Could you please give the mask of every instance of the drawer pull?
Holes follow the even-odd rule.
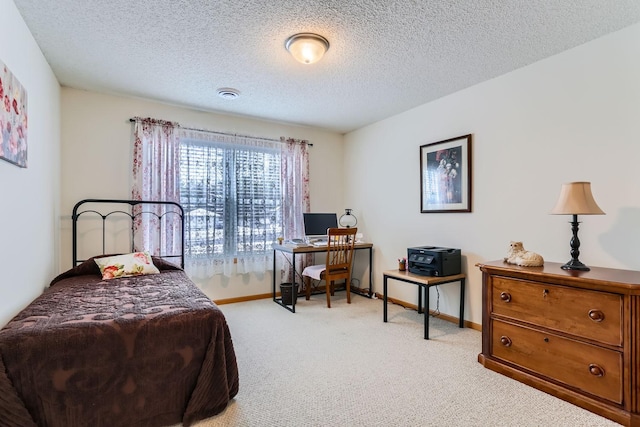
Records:
[[[547,337],[546,337],[542,340],[544,340],[544,342],[548,343],[549,342],[549,338]]]
[[[510,347],[512,343],[511,339],[509,337],[505,336],[501,336],[500,340],[501,344],[505,346],[506,347]]]
[[[604,369],[601,367],[595,364],[590,364],[589,367],[589,372],[593,375],[599,377],[603,377],[605,373]]]
[[[597,310],[593,309],[588,312],[588,317],[589,315],[590,319],[596,322],[601,322],[603,321],[605,317],[604,313],[600,310]]]
[[[500,295],[500,299],[505,302],[510,302],[511,300],[511,294],[507,292],[502,292]]]
[[[543,292],[543,298],[546,298],[547,294],[548,296],[549,291],[548,289],[544,289]]]

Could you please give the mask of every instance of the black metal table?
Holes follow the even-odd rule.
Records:
[[[418,295],[418,312],[422,314],[422,294],[424,291],[425,297],[424,332],[424,339],[429,339],[429,288],[432,286],[455,282],[460,282],[460,302],[459,325],[460,329],[464,327],[464,312],[465,284],[466,274],[461,274],[446,276],[423,276],[411,273],[409,271],[391,270],[383,271],[383,321],[387,323],[387,282],[389,278],[419,286]]]
[[[273,272],[272,277],[273,289],[273,301],[295,314],[295,308],[297,297],[296,275],[302,275],[296,271],[296,255],[301,255],[305,254],[327,252],[327,246],[308,246],[294,247],[286,245],[273,245]],[[292,304],[288,305],[283,302],[281,297],[278,298],[276,294],[276,256],[278,252],[285,254],[290,254],[292,259],[291,261],[293,274]],[[354,250],[368,250],[369,268],[369,284],[367,297],[371,298],[372,294],[372,253],[373,243],[355,243]],[[360,295],[363,295],[359,292],[354,292]]]

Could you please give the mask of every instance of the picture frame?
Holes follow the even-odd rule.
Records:
[[[0,59],[0,158],[21,168],[27,168],[27,125],[28,121],[27,98],[27,92],[15,76],[4,63]]]
[[[421,213],[451,213],[472,212],[472,135],[468,134],[433,143],[425,144],[420,146],[420,202]]]

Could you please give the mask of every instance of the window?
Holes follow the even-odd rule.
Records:
[[[180,140],[180,201],[185,211],[185,255],[190,258],[217,259],[221,261],[238,260],[270,254],[272,244],[283,234],[281,172],[281,157],[279,143],[211,134],[198,136],[192,132]],[[233,143],[229,142],[230,137],[237,140]]]
[[[302,212],[309,211],[309,174],[308,141],[282,137],[276,141],[179,127],[176,123],[156,119],[135,117],[132,171],[132,198],[136,200],[179,200],[185,210],[185,270],[193,277],[208,279],[217,274],[228,276],[239,273],[263,273],[276,267],[271,246],[280,236],[289,238],[302,236]],[[143,228],[142,238],[137,246],[143,248],[162,247],[164,253],[176,253],[183,245],[182,239],[176,239],[177,227],[168,228],[142,221],[137,226]],[[283,275],[289,275],[288,264],[282,264]]]

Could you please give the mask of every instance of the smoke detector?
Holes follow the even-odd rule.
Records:
[[[224,99],[231,100],[238,98],[240,96],[240,92],[236,89],[230,88],[219,88],[217,91],[218,96]]]

